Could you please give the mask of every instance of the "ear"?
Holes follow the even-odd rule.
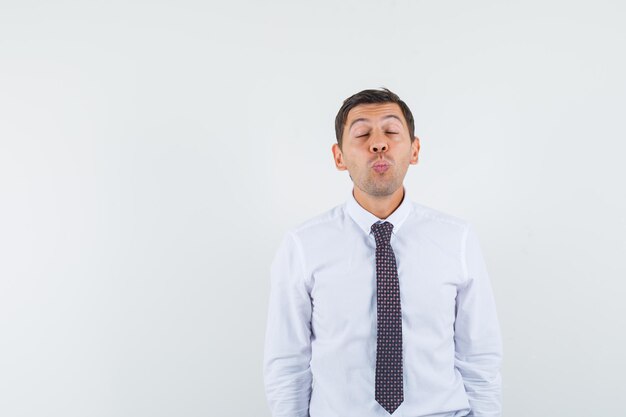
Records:
[[[342,152],[337,143],[334,143],[332,147],[332,151],[336,168],[341,171],[346,170],[347,170],[347,168],[344,162]]]
[[[418,137],[416,136],[414,140],[411,145],[411,153],[410,164],[414,164],[413,165],[417,164],[418,160],[418,156],[420,148],[420,142]]]

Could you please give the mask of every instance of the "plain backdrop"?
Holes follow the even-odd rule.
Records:
[[[389,87],[412,108],[421,145],[420,164],[410,167],[404,184],[412,200],[472,222],[478,232],[495,293],[504,337],[504,401],[505,417],[580,416],[624,416],[626,244],[625,142],[626,78],[626,6],[620,1],[527,0],[523,1],[370,0],[330,1],[0,1],[0,415],[4,417],[150,417],[173,416],[269,417],[262,379],[262,358],[269,285],[269,265],[285,230],[346,200],[352,187],[347,173],[336,171],[331,157],[335,115],[345,97],[366,88]]]

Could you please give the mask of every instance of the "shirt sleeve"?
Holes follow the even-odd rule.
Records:
[[[279,247],[271,266],[270,291],[265,342],[263,367],[265,391],[272,417],[308,417],[310,397],[312,388],[312,377],[310,369],[311,349],[311,314],[312,310],[311,299],[306,287],[303,257],[295,236],[291,233],[287,233]]]
[[[502,343],[495,303],[486,267],[478,239],[472,227],[468,225],[465,231],[462,249],[466,282],[457,292],[455,330],[455,365],[463,378],[465,389],[469,399],[471,410],[469,417],[501,417],[501,379]]]

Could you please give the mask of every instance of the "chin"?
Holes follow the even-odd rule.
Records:
[[[393,188],[393,187],[367,187],[362,190],[368,194],[377,197],[384,197],[392,195],[397,189],[397,187]]]

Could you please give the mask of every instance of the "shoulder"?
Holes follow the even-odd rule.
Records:
[[[406,226],[411,233],[418,233],[422,235],[428,235],[434,238],[443,239],[451,238],[455,240],[465,239],[471,224],[466,220],[462,218],[413,201],[411,201],[412,210]]]
[[[411,201],[413,217],[421,219],[424,221],[428,221],[436,224],[459,228],[463,229],[467,227],[469,223],[464,219],[419,203]]]
[[[299,241],[308,237],[323,235],[329,236],[328,234],[339,229],[344,222],[345,217],[344,204],[337,205],[332,208],[310,218],[288,229],[286,233],[297,241]]]

